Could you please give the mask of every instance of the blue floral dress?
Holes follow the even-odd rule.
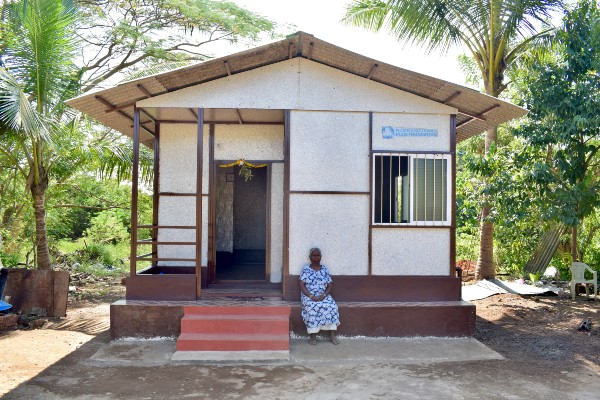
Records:
[[[332,296],[328,295],[323,301],[313,301],[301,291],[302,317],[309,334],[318,332],[321,330],[336,330],[338,325],[340,325],[338,308]],[[324,294],[328,283],[333,282],[325,265],[322,265],[319,271],[313,270],[309,265],[305,265],[299,279],[304,282],[307,289],[312,296],[319,296]]]

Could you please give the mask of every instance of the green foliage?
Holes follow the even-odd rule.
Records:
[[[545,65],[532,65],[525,79],[526,88],[523,94],[523,103],[530,111],[526,122],[515,130],[515,134],[522,138],[525,144],[522,160],[529,182],[538,193],[537,200],[544,219],[557,221],[568,226],[577,226],[600,205],[599,161],[598,154],[600,146],[600,54],[594,50],[600,47],[600,12],[595,2],[585,0],[578,3],[576,8],[566,13],[563,27],[556,35],[556,58]]]
[[[2,262],[2,265],[7,268],[12,268],[16,267],[19,261],[19,259],[18,255],[14,254],[7,254],[1,251],[0,252],[0,258]]]
[[[85,237],[96,243],[107,243],[116,244],[129,238],[129,234],[126,228],[125,224],[129,217],[123,210],[118,210],[114,209],[101,212],[91,219],[91,225],[85,232]]]
[[[64,240],[58,241],[54,251],[57,262],[67,269],[73,269],[79,272],[85,272],[99,276],[117,276],[122,275],[128,271],[128,266],[125,262],[127,259],[129,251],[129,243],[120,243],[116,245],[95,243],[91,242],[85,238],[75,241]]]
[[[581,225],[579,231],[579,248],[582,256],[582,260],[596,270],[600,271],[600,209],[596,208],[593,213],[588,216]]]
[[[475,137],[460,144],[457,149],[457,259],[477,260],[478,245],[481,202],[484,197],[491,200],[495,205],[488,218],[494,223],[495,263],[500,271],[512,275],[521,274],[524,267],[545,228],[546,224],[542,221],[534,199],[536,195],[528,184],[522,169],[522,155],[524,148],[524,142],[512,138],[508,129],[500,129],[498,139],[486,156],[479,155],[483,150],[482,138]]]
[[[0,38],[0,170],[0,227],[4,240],[2,251],[23,261],[25,254],[48,254],[47,248],[32,252],[31,245],[48,243],[39,225],[47,215],[46,227],[51,238],[78,238],[90,227],[91,219],[103,209],[116,207],[129,213],[130,188],[124,185],[123,196],[113,197],[95,178],[118,181],[105,185],[111,187],[128,179],[132,174],[132,144],[130,139],[86,120],[80,121],[63,101],[78,94],[83,84],[85,91],[122,72],[135,70],[166,61],[177,63],[208,58],[198,47],[217,40],[253,40],[264,33],[273,34],[276,24],[233,3],[210,0],[104,1],[79,1],[77,9],[72,0],[19,0],[2,3]],[[140,156],[140,175],[142,185],[152,182],[153,152],[142,145]],[[33,217],[31,189],[35,189],[39,200],[44,195],[48,209],[38,210],[38,235],[45,239],[34,241],[36,221]],[[151,222],[151,198],[141,191],[139,210],[140,221]],[[42,268],[50,268],[50,256],[44,258]],[[122,229],[114,236],[122,237]],[[38,200],[38,209],[45,203]],[[129,220],[124,225],[129,230]]]
[[[423,44],[429,50],[438,49],[445,52],[454,45],[463,45],[468,49],[475,67],[470,64],[469,68],[478,70],[487,94],[498,96],[505,88],[504,75],[512,63],[525,51],[547,35],[551,29],[544,26],[539,32],[537,24],[546,20],[552,11],[560,8],[563,3],[559,0],[542,0],[533,2],[524,0],[491,2],[487,1],[459,0],[450,1],[442,0],[401,1],[393,0],[353,0],[347,8],[346,21],[357,26],[362,26],[374,31],[386,30],[401,41],[413,42]]]

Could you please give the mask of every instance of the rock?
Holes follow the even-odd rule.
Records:
[[[16,330],[17,329],[18,321],[18,315],[16,314],[6,314],[4,315],[0,315],[0,331],[12,330]]]
[[[32,307],[30,314],[32,315],[43,316],[47,316],[47,310],[43,308],[39,307]]]
[[[30,328],[34,329],[38,329],[43,327],[45,325],[46,321],[45,319],[33,319],[30,324]]]

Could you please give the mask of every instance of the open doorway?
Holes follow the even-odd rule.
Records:
[[[266,281],[267,205],[268,167],[251,169],[252,176],[247,178],[239,174],[240,170],[239,165],[225,168],[217,168],[216,185],[216,227],[215,243],[216,253],[214,282],[231,282]]]

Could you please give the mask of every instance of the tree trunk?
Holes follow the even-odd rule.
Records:
[[[37,268],[43,270],[51,270],[52,268],[46,229],[45,200],[45,193],[47,186],[46,178],[41,184],[32,185],[31,190],[33,201],[36,229],[36,238]]]
[[[481,233],[479,247],[479,254],[475,272],[477,280],[486,279],[490,279],[495,277],[494,255],[493,243],[494,227],[493,223],[487,220],[491,210],[490,198],[484,197],[481,216]],[[496,141],[497,135],[497,128],[494,128],[487,131],[485,137],[485,154],[488,155],[491,145]]]
[[[578,259],[577,246],[577,227],[575,226],[573,227],[572,228],[572,235],[571,252],[572,262],[578,261],[582,261]]]
[[[495,270],[493,256],[493,243],[494,227],[493,223],[485,220],[490,213],[491,207],[485,205],[482,210],[481,235],[480,239],[479,254],[475,272],[477,280],[486,279],[491,279],[495,277]]]

